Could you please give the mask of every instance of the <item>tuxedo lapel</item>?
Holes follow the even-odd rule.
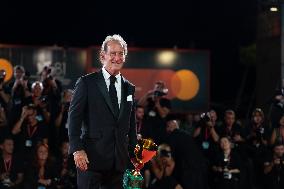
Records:
[[[102,72],[102,71],[101,69],[98,73],[98,78],[97,76],[96,82],[100,91],[102,94],[106,102],[110,109],[113,114],[114,115],[115,115],[114,111],[110,98],[107,88],[107,86],[104,79]]]

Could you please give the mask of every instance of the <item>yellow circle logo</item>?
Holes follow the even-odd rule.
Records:
[[[5,80],[5,82],[11,79],[13,75],[13,67],[11,63],[7,60],[2,58],[0,58],[0,70],[5,70],[6,74],[4,82]]]
[[[191,72],[193,71],[183,69],[178,71],[172,76],[171,81],[171,87],[172,91],[177,98],[181,100],[189,100],[195,97],[197,94],[199,90],[200,84],[199,80],[195,73]]]

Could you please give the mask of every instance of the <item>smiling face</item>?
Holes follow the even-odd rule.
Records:
[[[48,157],[48,149],[43,145],[41,145],[37,150],[37,156],[39,160],[46,160]]]
[[[107,43],[107,47],[106,50],[101,52],[101,60],[106,70],[112,75],[117,75],[120,71],[122,68],[125,61],[125,57],[126,57],[123,46],[119,41],[110,41]]]

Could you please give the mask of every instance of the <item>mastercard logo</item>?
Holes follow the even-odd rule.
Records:
[[[188,69],[184,69],[175,71],[168,69],[163,70],[157,69],[134,69],[124,68],[122,71],[124,76],[133,83],[136,87],[136,98],[140,98],[150,90],[154,88],[153,87],[156,81],[163,81],[166,85],[169,90],[167,98],[172,99],[176,98],[183,101],[187,101],[192,99],[198,94],[200,87],[200,81],[197,75],[192,71]]]
[[[12,78],[13,74],[13,67],[11,63],[7,60],[2,58],[0,58],[0,70],[5,70],[6,74],[4,82],[5,80],[5,82],[10,80]]]
[[[181,100],[189,100],[195,97],[197,94],[199,90],[200,84],[199,80],[196,74],[193,72],[189,70],[180,70],[176,72],[175,72],[173,76],[171,78],[171,83],[170,85],[175,97]]]

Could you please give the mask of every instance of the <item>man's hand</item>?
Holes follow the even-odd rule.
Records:
[[[89,162],[87,155],[84,150],[82,150],[74,152],[74,159],[76,167],[77,167],[82,171],[86,171],[88,169],[88,165],[87,165]]]

